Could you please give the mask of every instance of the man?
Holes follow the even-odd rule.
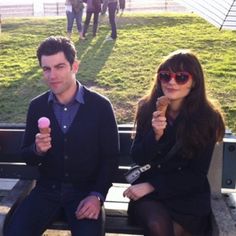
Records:
[[[116,0],[108,0],[108,4],[109,20],[111,28],[111,33],[110,35],[106,37],[105,41],[111,41],[116,40],[117,36],[116,19],[115,21],[117,8],[118,1]]]
[[[44,79],[50,90],[33,99],[30,104],[27,116],[25,135],[22,148],[22,156],[28,165],[37,165],[41,176],[37,181],[36,186],[15,212],[5,232],[5,236],[38,236],[42,234],[53,219],[63,210],[67,219],[73,236],[97,236],[104,235],[104,210],[102,206],[112,182],[112,177],[118,163],[117,159],[118,149],[118,136],[117,127],[111,104],[106,98],[86,88],[75,79],[80,65],[76,59],[76,51],[73,44],[69,39],[57,36],[48,38],[42,42],[37,51],[37,56],[42,69]],[[50,121],[50,128],[48,134],[40,133],[37,122],[40,117],[48,117]]]

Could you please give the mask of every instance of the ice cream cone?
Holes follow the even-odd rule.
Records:
[[[50,120],[46,117],[41,117],[38,121],[38,127],[41,134],[51,133],[50,132]]]
[[[167,108],[169,104],[169,99],[165,96],[161,96],[163,97],[159,97],[157,100],[156,107],[157,111],[160,111],[162,116],[163,115],[165,116]]]

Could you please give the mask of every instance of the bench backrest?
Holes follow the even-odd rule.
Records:
[[[5,129],[0,129],[0,178],[25,179],[37,179],[39,175],[37,167],[27,166],[21,159],[19,154],[24,134],[24,128],[13,129],[7,128],[3,128]],[[132,126],[120,126],[119,129],[120,148],[119,159],[119,169],[114,177],[114,182],[121,183],[126,183],[124,176],[124,174],[127,170],[130,165],[132,165],[132,161],[129,154],[132,141],[131,137],[132,135]]]
[[[38,174],[37,167],[26,166],[20,158],[19,153],[24,133],[24,126],[12,127],[0,127],[0,178],[27,179],[38,179]],[[213,193],[214,192],[220,192],[222,187],[225,188],[235,188],[236,178],[236,174],[235,170],[236,164],[236,140],[235,136],[229,135],[226,134],[223,145],[216,145],[213,155],[211,166],[209,172],[209,178]],[[129,154],[132,141],[131,137],[132,135],[133,129],[132,125],[119,125],[118,127],[120,140],[119,169],[115,177],[114,178],[114,182],[121,183],[126,183],[125,179],[123,175],[132,164],[133,163]]]

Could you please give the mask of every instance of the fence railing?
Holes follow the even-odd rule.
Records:
[[[236,1],[234,0],[210,0],[212,1],[200,0],[197,1],[193,0],[177,0],[178,2],[187,8],[190,9],[198,14],[208,21],[212,24],[221,29],[231,29],[236,30]]]
[[[32,4],[26,4],[22,5],[21,4],[17,5],[0,5],[0,11],[1,17],[10,17],[15,16],[19,17],[34,16],[34,5]]]
[[[44,16],[56,16],[65,15],[65,4],[62,2],[57,2],[55,3],[44,3],[43,6],[44,12]]]
[[[144,1],[136,0],[126,0],[126,10],[129,11],[170,11],[186,11],[186,8],[174,0],[142,0]]]
[[[0,13],[3,18],[6,17],[18,17],[37,16],[41,15],[42,16],[60,16],[65,15],[65,7],[64,2],[57,2],[53,3],[43,3],[43,7],[42,5],[40,13],[34,5],[35,4],[31,4],[19,5],[21,4],[13,5],[7,5],[5,2],[5,5],[0,5]],[[126,6],[125,11],[129,12],[136,11],[153,11],[157,12],[164,11],[173,11],[177,12],[186,11],[186,8],[178,3],[174,0],[142,0],[144,1],[138,0],[126,0]]]

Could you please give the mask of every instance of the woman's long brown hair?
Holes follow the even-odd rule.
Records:
[[[193,81],[193,86],[190,92],[184,100],[180,113],[183,120],[179,125],[177,131],[177,139],[182,141],[184,150],[188,152],[188,156],[191,157],[191,153],[195,152],[212,142],[222,141],[225,131],[224,119],[219,109],[210,102],[206,95],[204,76],[201,64],[196,56],[190,50],[179,50],[170,54],[158,67],[157,73],[162,70],[170,70],[174,72],[181,71],[187,71],[192,75]],[[158,97],[163,96],[163,93],[160,82],[156,77],[153,85],[148,95],[144,96],[140,101],[137,109],[135,122],[138,128],[138,132],[144,133],[148,131],[151,127],[152,113],[157,109],[155,105]]]

